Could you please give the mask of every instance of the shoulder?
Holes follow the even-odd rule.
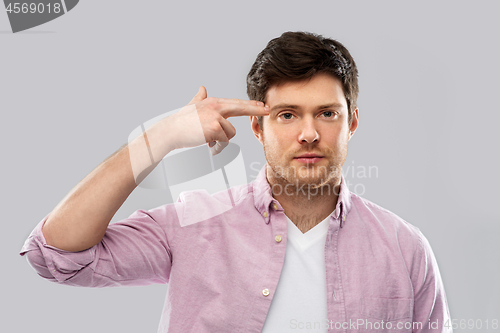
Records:
[[[351,198],[352,206],[349,214],[354,214],[362,223],[366,228],[379,230],[384,235],[388,237],[395,237],[402,247],[406,247],[410,246],[414,252],[418,250],[426,240],[420,229],[393,212],[367,199],[351,193]]]
[[[181,226],[189,225],[207,220],[213,217],[218,216],[234,208],[252,197],[252,187],[249,183],[243,185],[235,186],[228,189],[211,194],[206,189],[181,192],[177,201],[174,205]]]
[[[351,193],[351,201],[352,205],[348,215],[349,222],[353,222],[354,227],[351,233],[360,233],[366,235],[365,241],[379,244],[384,244],[384,247],[391,249],[392,254],[403,259],[407,271],[414,286],[425,278],[427,270],[434,269],[437,265],[432,249],[427,239],[418,227],[410,223],[401,217],[387,209],[367,199],[361,197],[355,194]],[[363,232],[359,231],[362,227]]]
[[[203,189],[181,192],[176,202],[185,205],[195,204],[206,203],[218,205],[230,205],[241,201],[248,197],[248,196],[252,191],[252,186],[249,184],[242,184],[244,185],[235,186],[225,190],[220,191],[213,193],[209,193],[207,190]]]

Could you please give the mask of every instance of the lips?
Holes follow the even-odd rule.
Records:
[[[294,158],[320,158],[324,156],[321,155],[312,153],[312,154],[310,153],[306,153],[308,154],[303,154],[297,157]]]
[[[293,158],[300,163],[316,163],[320,161],[324,158],[324,156],[317,154],[311,153],[307,153]]]

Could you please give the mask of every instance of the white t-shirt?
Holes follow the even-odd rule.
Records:
[[[276,291],[269,310],[262,332],[266,333],[287,332],[327,332],[327,312],[326,289],[325,256],[325,243],[329,224],[330,216],[329,216],[304,234],[298,229],[296,225],[287,218],[287,245],[284,263]]]

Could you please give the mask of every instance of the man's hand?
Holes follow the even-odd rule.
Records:
[[[207,99],[207,92],[204,86],[201,86],[198,92],[190,102],[176,114],[164,119],[171,122],[171,128],[176,134],[173,149],[196,146],[204,143],[208,143],[209,147],[213,147],[212,152],[214,155],[220,152],[235,135],[236,131],[234,126],[226,119],[230,117],[243,116],[265,116],[269,115],[269,111],[262,102],[250,100],[233,99],[209,97]]]

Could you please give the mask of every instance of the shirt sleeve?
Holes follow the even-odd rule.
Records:
[[[413,322],[423,325],[413,325],[413,332],[418,333],[429,332],[452,333],[451,322],[444,286],[441,277],[436,259],[429,243],[423,234],[419,231],[420,237],[420,245],[416,260],[416,267],[413,284],[414,286],[414,317]]]
[[[176,228],[179,224],[174,204],[159,207],[149,211],[138,210],[126,219],[109,225],[103,238],[98,244],[84,251],[73,252],[62,250],[47,244],[41,229],[47,219],[48,215],[36,226],[26,241],[20,252],[21,257],[26,255],[28,262],[40,276],[51,281],[66,285],[90,287],[129,286],[137,286],[158,283],[168,283],[172,263],[171,242]]]

